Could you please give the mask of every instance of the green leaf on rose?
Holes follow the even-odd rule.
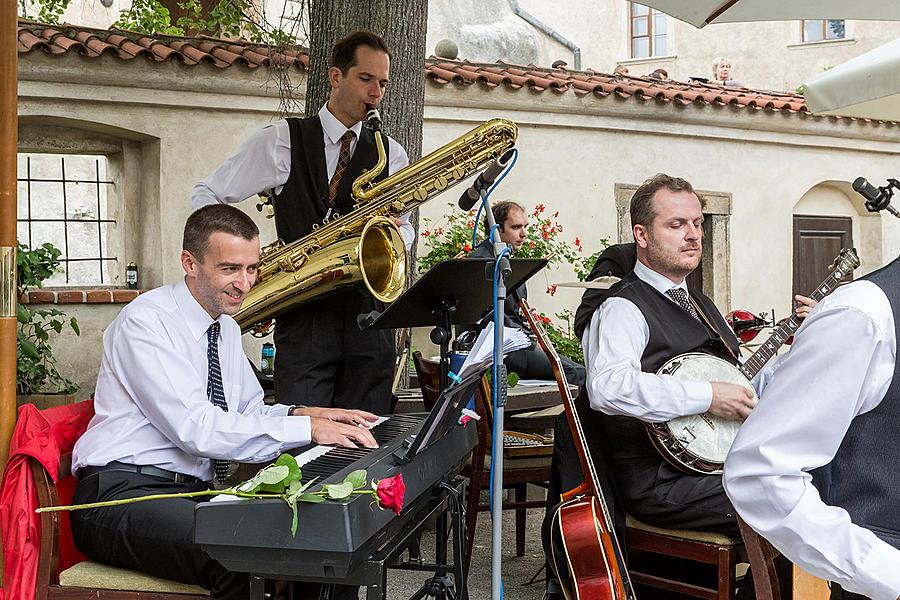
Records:
[[[287,453],[282,453],[277,459],[274,464],[278,466],[285,466],[289,469],[289,473],[286,479],[284,480],[286,484],[300,480],[301,476],[301,471],[298,465],[295,457]]]
[[[329,484],[323,487],[330,499],[339,500],[349,497],[353,490],[353,485],[349,482],[345,481],[339,484]]]
[[[353,489],[360,489],[365,485],[367,477],[367,473],[365,469],[360,469],[352,472],[348,474],[345,478],[343,483],[350,483]]]
[[[321,503],[325,501],[325,497],[310,493],[303,493],[297,497],[298,502],[299,501],[311,503]]]
[[[253,493],[258,491],[279,493],[284,490],[284,480],[290,475],[290,470],[287,466],[272,464],[259,471],[254,477],[238,486],[237,491],[245,493]]]

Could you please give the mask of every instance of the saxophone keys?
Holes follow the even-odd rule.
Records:
[[[418,201],[423,202],[428,198],[428,194],[426,189],[420,186],[415,189],[413,193],[413,197]]]
[[[466,175],[466,171],[460,166],[458,165],[453,168],[451,172],[455,180],[462,180]]]
[[[394,200],[391,205],[391,210],[396,214],[402,214],[405,209],[404,203],[398,200]]]
[[[445,175],[441,174],[436,177],[433,182],[435,189],[442,191],[448,187],[449,181]]]

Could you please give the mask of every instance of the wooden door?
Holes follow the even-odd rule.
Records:
[[[848,217],[830,217],[795,215],[793,223],[793,294],[808,295],[828,274],[827,270],[841,249],[853,247],[852,230],[852,219]],[[851,274],[845,281],[853,280]]]

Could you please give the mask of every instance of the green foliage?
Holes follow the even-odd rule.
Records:
[[[309,493],[309,489],[317,480],[313,479],[304,484],[301,480],[302,474],[294,456],[286,453],[279,456],[274,463],[262,469],[251,479],[235,487],[234,491],[245,497],[280,497],[288,504],[293,513],[291,531],[295,536],[298,526],[297,502],[319,503],[328,500],[344,500],[355,492],[375,495],[367,489],[367,474],[365,470],[356,470],[347,475],[342,483],[323,485],[321,490]]]
[[[38,309],[17,303],[17,369],[16,388],[17,394],[52,393],[70,394],[77,390],[77,384],[58,373],[50,342],[51,331],[60,334],[67,325],[77,336],[81,333],[75,318],[67,319],[66,314],[57,309]],[[37,248],[32,249],[17,243],[16,265],[17,269],[17,287],[19,295],[32,288],[41,288],[43,281],[54,274],[59,266],[60,251],[51,244],[46,243]]]
[[[121,29],[151,33],[158,33],[174,35],[184,35],[184,30],[172,24],[169,10],[156,0],[133,0],[131,8],[121,13],[117,21],[113,23],[112,27]],[[43,2],[58,0],[39,0]]]
[[[198,31],[221,37],[242,37],[256,43],[276,46],[296,43],[295,37],[289,32],[258,23],[251,15],[260,12],[251,0],[219,0],[213,3],[205,10],[200,0],[186,0],[178,2],[178,6],[186,11],[186,15],[180,17],[173,23],[170,11],[157,0],[133,0],[131,7],[120,13],[119,18],[112,24],[113,28],[152,34],[184,35],[188,32]],[[72,0],[19,0],[19,13],[24,17],[51,24],[59,24],[60,19]]]
[[[19,12],[22,16],[45,23],[58,24],[62,15],[72,1],[70,0],[18,0]],[[37,9],[36,14],[32,9]]]
[[[542,314],[540,316],[544,326],[547,336],[559,354],[567,357],[580,364],[584,364],[584,358],[581,344],[581,340],[576,337],[574,333],[574,314],[568,309],[554,314],[558,320],[556,324],[549,318]]]
[[[560,238],[564,228],[558,221],[559,211],[551,212],[542,204],[537,204],[529,215],[529,225],[525,242],[515,256],[519,258],[548,258],[550,265],[564,262],[572,266],[579,281],[585,281],[601,252],[609,245],[609,238],[599,239],[600,249],[588,256],[584,256],[581,240],[577,237],[570,243]],[[418,270],[421,274],[443,260],[466,255],[471,251],[472,233],[476,211],[471,209],[468,213],[460,213],[453,204],[447,204],[450,208],[440,220],[423,219],[424,227],[421,234],[427,251],[418,258]],[[559,353],[583,364],[583,354],[580,340],[573,334],[574,315],[569,309],[555,314],[557,323],[541,313],[538,317],[543,323],[549,338]],[[479,226],[478,242],[484,239],[483,221]],[[551,295],[555,294],[557,286],[551,285],[546,291]],[[519,378],[515,373],[509,373],[510,377]]]
[[[582,243],[577,236],[572,243],[560,238],[564,228],[558,221],[558,211],[551,214],[543,204],[537,204],[529,215],[529,225],[525,242],[516,253],[516,258],[547,258],[549,265],[564,263],[571,264],[577,273],[587,274],[593,265],[596,255],[584,257]],[[417,258],[419,274],[423,273],[441,261],[457,257],[463,257],[472,250],[472,230],[475,225],[476,209],[471,210],[466,213],[459,212],[454,204],[448,204],[449,210],[438,220],[423,218],[424,227],[421,234],[426,252]],[[477,244],[485,239],[483,216],[478,226]],[[600,241],[604,248],[608,244],[608,240],[604,239]]]

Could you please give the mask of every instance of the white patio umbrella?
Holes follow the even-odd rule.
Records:
[[[673,17],[701,28],[710,23],[724,23],[761,21],[816,19],[889,20],[900,20],[900,3],[896,0],[698,0],[636,0],[641,4],[657,9]]]
[[[896,121],[900,120],[900,38],[852,59],[830,70],[823,72],[804,84],[807,106],[816,114],[827,114]]]

